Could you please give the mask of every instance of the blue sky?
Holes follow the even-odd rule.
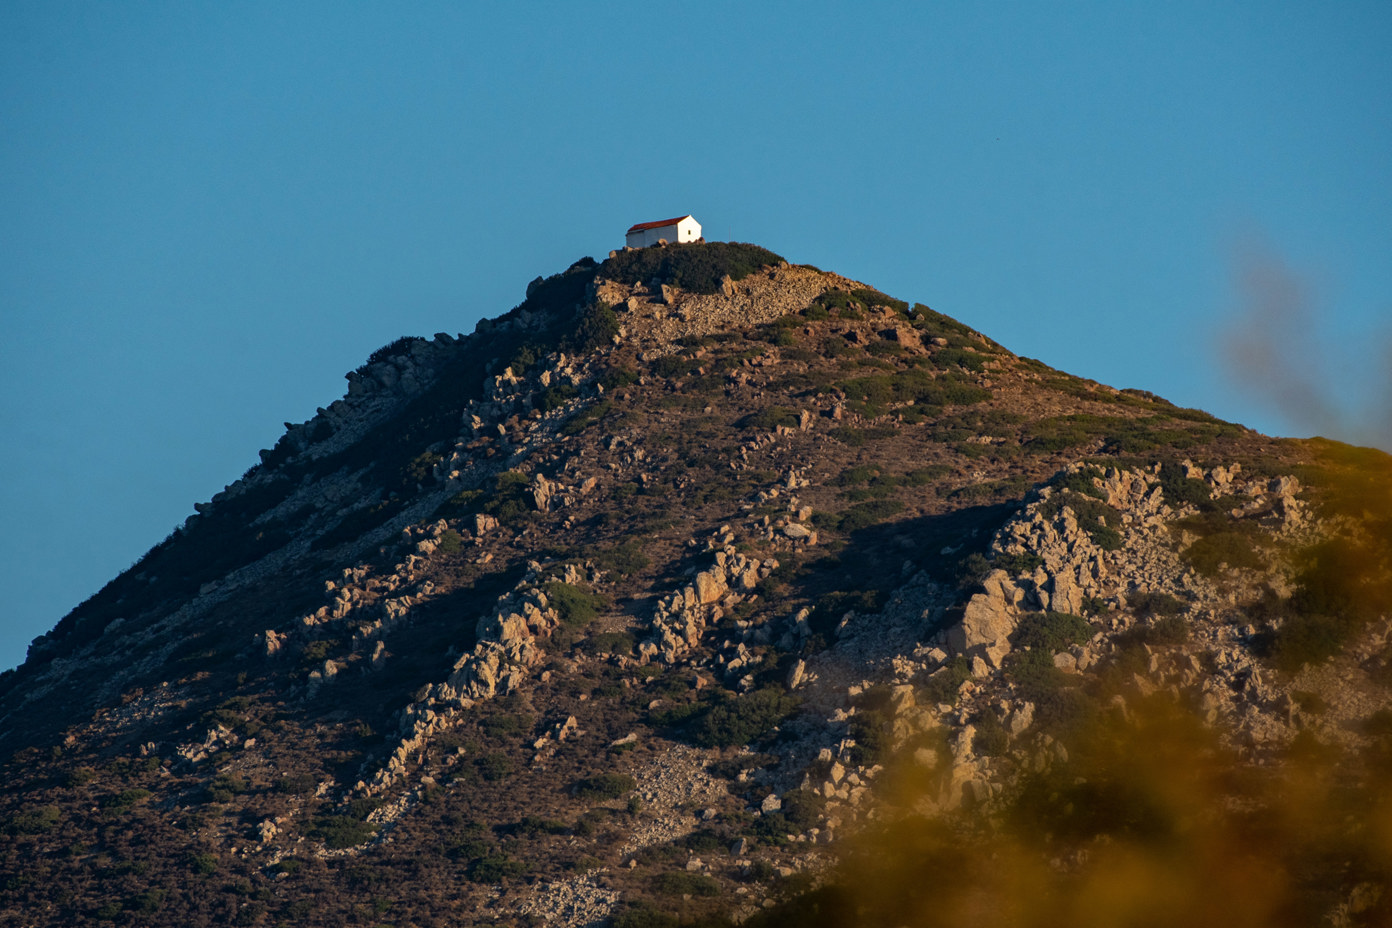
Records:
[[[1375,398],[1386,399],[1392,316],[1392,5],[1381,3],[726,3],[105,3],[9,0],[0,10],[0,444],[0,582],[8,593],[0,620],[0,668],[22,661],[26,645],[254,463],[284,430],[343,393],[343,374],[400,334],[460,333],[520,302],[527,280],[619,246],[630,223],[693,212],[711,239],[751,241],[958,317],[1020,353],[1119,387],[1139,387],[1274,434],[1324,433],[1371,442]],[[1313,423],[1234,382],[1219,346],[1234,327],[1287,353],[1279,373],[1301,366],[1339,418]],[[1273,321],[1240,282],[1253,266],[1300,294],[1299,318]]]

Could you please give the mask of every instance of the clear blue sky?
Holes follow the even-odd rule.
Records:
[[[529,279],[618,246],[631,222],[694,212],[711,239],[751,241],[959,317],[1018,352],[1119,387],[1140,387],[1274,434],[1308,434],[1311,427],[1233,388],[1215,345],[1244,305],[1236,268],[1251,260],[1301,282],[1315,315],[1278,342],[1307,360],[1327,348],[1326,382],[1352,421],[1388,382],[1372,351],[1392,320],[1392,3],[633,3],[586,4],[79,2],[9,0],[0,7],[0,577],[0,668],[20,662],[26,645],[257,460],[284,430],[343,393],[343,374],[400,334],[460,333],[518,303]]]

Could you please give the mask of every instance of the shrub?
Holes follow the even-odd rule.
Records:
[[[655,875],[652,879],[653,890],[661,895],[680,896],[694,896],[711,897],[720,895],[720,884],[712,878],[704,874],[681,871],[671,871]]]
[[[329,850],[338,850],[358,846],[371,839],[376,834],[377,826],[348,815],[326,815],[316,818],[308,832],[309,836],[321,839]]]
[[[630,368],[624,367],[616,367],[608,370],[599,380],[600,385],[606,390],[610,391],[635,384],[639,379],[638,373]]]
[[[1160,483],[1165,500],[1171,507],[1180,508],[1186,505],[1194,505],[1205,512],[1216,508],[1210,489],[1203,480],[1187,477],[1183,467],[1170,461],[1161,465],[1160,475]]]
[[[571,351],[586,352],[609,345],[614,337],[618,335],[620,324],[612,306],[606,303],[598,302],[587,307],[583,312],[573,333],[567,341],[567,346]]]
[[[556,610],[562,622],[573,627],[583,627],[596,618],[600,610],[607,606],[607,601],[603,596],[560,581],[554,581],[546,584],[544,588],[550,605]]]
[[[40,808],[21,811],[12,816],[5,829],[7,833],[14,835],[37,835],[51,830],[61,819],[60,810],[55,806],[45,806]]]
[[[1216,576],[1225,566],[1230,569],[1244,568],[1261,569],[1266,565],[1249,538],[1236,532],[1220,532],[1195,540],[1182,555],[1199,574],[1209,577]]]
[[[96,772],[90,767],[76,767],[69,771],[65,780],[66,785],[70,787],[75,787],[87,784],[95,778]]]
[[[1120,514],[1112,507],[1100,500],[1069,491],[1064,491],[1051,496],[1040,508],[1040,514],[1046,518],[1051,518],[1066,507],[1073,511],[1079,527],[1086,531],[1094,543],[1105,550],[1119,550],[1123,545],[1122,537],[1114,526],[1121,524]]]
[[[578,434],[590,425],[605,418],[613,409],[612,400],[604,399],[578,411],[560,430],[563,435],[572,436]]]
[[[922,700],[930,704],[952,704],[956,701],[961,684],[971,678],[970,663],[965,657],[958,656],[953,658],[930,676],[921,692]]]
[[[771,686],[740,697],[728,698],[716,703],[697,715],[688,726],[692,742],[703,747],[729,747],[747,744],[766,732],[787,717],[797,705],[798,700]]]
[[[808,619],[809,626],[816,635],[829,636],[847,612],[853,611],[863,614],[871,614],[881,611],[884,603],[884,596],[879,590],[841,590],[826,595],[818,601]]]
[[[440,535],[436,550],[445,554],[449,554],[458,553],[463,548],[463,540],[461,535],[456,531],[452,529],[448,529]]]
[[[384,361],[399,354],[403,354],[417,343],[425,343],[427,339],[417,336],[403,336],[372,352],[364,366],[358,369],[359,374],[365,372],[366,367],[376,363]]]
[[[904,504],[898,500],[886,499],[873,499],[852,505],[838,514],[824,513],[815,513],[813,521],[816,526],[847,534],[878,524],[904,509]]]
[[[619,253],[602,263],[599,270],[600,276],[630,285],[649,282],[656,279],[695,293],[714,293],[718,291],[725,275],[738,282],[762,267],[782,263],[783,259],[775,253],[751,244],[711,242],[705,243],[674,244],[666,247],[650,247]]]
[[[278,779],[275,784],[275,788],[280,792],[298,795],[302,795],[314,792],[318,784],[317,780],[312,774],[292,774]]]
[[[246,780],[236,773],[225,773],[215,778],[206,790],[207,801],[222,803],[230,802],[234,796],[239,795],[247,791],[248,787]]]
[[[575,386],[564,383],[557,383],[547,388],[536,401],[536,406],[543,412],[549,412],[562,406],[579,395],[579,390]]]
[[[530,481],[525,474],[515,471],[506,471],[497,476],[493,495],[483,506],[483,511],[493,515],[501,522],[507,522],[532,511],[532,500],[528,492]]]
[[[651,560],[643,551],[641,543],[636,539],[629,539],[621,544],[612,547],[589,552],[588,555],[598,569],[611,572],[622,578],[626,578],[651,565]]]
[[[760,429],[766,431],[772,431],[780,426],[794,428],[799,425],[799,415],[795,412],[782,406],[773,406],[758,411],[743,418],[739,423],[740,427]]]
[[[826,801],[821,795],[810,790],[794,789],[784,793],[782,797],[782,805],[780,810],[794,831],[802,832],[821,824]]]
[[[189,868],[195,875],[207,876],[216,872],[218,868],[218,859],[216,855],[211,853],[193,854],[189,860]]]
[[[1129,600],[1129,605],[1138,615],[1165,616],[1175,616],[1183,613],[1187,607],[1183,601],[1169,594],[1154,592],[1134,594]]]
[[[973,372],[980,372],[984,370],[985,359],[978,353],[963,349],[949,348],[943,348],[936,352],[933,356],[935,362],[941,367],[959,366]]]
[[[1350,631],[1347,623],[1339,618],[1320,614],[1296,614],[1289,617],[1277,631],[1272,652],[1273,661],[1279,669],[1292,673],[1298,672],[1304,665],[1321,663],[1339,652],[1349,637]]]
[[[113,796],[108,797],[103,804],[109,811],[124,811],[145,800],[151,795],[150,791],[142,788],[129,788]]]
[[[1145,624],[1138,625],[1117,637],[1122,643],[1131,642],[1153,646],[1182,644],[1189,639],[1189,627],[1182,617],[1177,615],[1163,615]]]
[[[569,826],[562,822],[551,820],[535,815],[526,815],[512,830],[518,834],[532,837],[542,835],[558,835],[567,834],[570,830]]]
[[[1092,637],[1094,630],[1086,620],[1076,615],[1054,612],[1030,613],[1022,616],[1011,639],[1014,646],[1045,650],[1051,654],[1084,642]]]
[[[640,901],[629,903],[627,907],[613,917],[611,921],[612,928],[679,928],[681,923],[677,916],[669,914],[653,907],[649,904]]]
[[[607,632],[591,636],[586,642],[586,650],[592,653],[603,653],[629,655],[633,653],[635,645],[635,640],[632,635],[624,632]]]
[[[513,766],[507,755],[497,752],[492,752],[475,759],[475,767],[481,777],[486,781],[493,782],[503,779],[513,772]]]
[[[1005,754],[1009,746],[1009,735],[996,714],[989,708],[978,713],[972,720],[975,730],[973,745],[974,752],[983,756],[999,756]]]
[[[574,795],[582,799],[607,800],[619,798],[636,788],[636,782],[633,777],[623,774],[605,773],[584,778],[576,782],[572,788]]]
[[[1048,482],[1048,486],[1052,487],[1059,491],[1068,491],[1099,499],[1103,498],[1103,492],[1094,484],[1094,479],[1104,476],[1103,472],[1099,467],[1087,466],[1076,471],[1070,472],[1061,472]]]
[[[488,884],[499,883],[505,879],[516,878],[527,872],[528,866],[525,862],[514,859],[503,853],[478,858],[468,867],[467,876],[472,882]]]

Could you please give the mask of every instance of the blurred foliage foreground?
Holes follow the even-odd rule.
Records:
[[[1373,712],[1346,748],[1326,744],[1302,730],[1280,758],[1259,765],[1233,751],[1223,733],[1205,726],[1179,702],[1161,694],[1097,716],[1071,737],[1066,751],[1040,761],[1009,795],[945,818],[934,813],[930,797],[941,795],[943,773],[906,758],[886,777],[888,805],[879,823],[850,841],[823,885],[759,915],[747,924],[819,926],[1224,926],[1392,926],[1392,706]],[[1335,632],[1329,654],[1371,620],[1392,614],[1392,462],[1380,453],[1330,443],[1316,446],[1318,464],[1303,476],[1322,490],[1322,514],[1340,539],[1311,547],[1303,577],[1310,601],[1287,620],[1292,631],[1319,620]]]
[[[931,775],[910,763],[893,772],[889,813],[848,847],[827,883],[754,920],[757,925],[847,926],[1163,926],[1392,925],[1392,724],[1374,732],[1361,756],[1349,757],[1310,739],[1298,738],[1280,765],[1257,767],[1244,764],[1188,712],[1158,699],[1094,723],[1070,749],[1068,758],[1031,775],[1001,803],[946,819],[914,811],[940,788]]]

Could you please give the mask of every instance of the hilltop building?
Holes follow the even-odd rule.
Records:
[[[635,224],[626,231],[626,246],[639,248],[657,244],[660,239],[672,243],[681,243],[694,242],[702,238],[701,225],[690,215],[669,219]]]

